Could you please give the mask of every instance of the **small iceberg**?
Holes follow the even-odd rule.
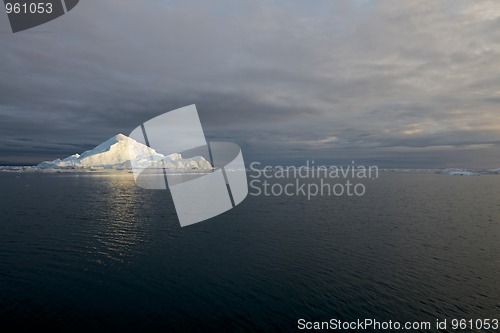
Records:
[[[448,168],[446,169],[440,170],[436,173],[451,175],[449,176],[478,176],[482,173],[478,171],[472,171],[465,169],[452,168]]]

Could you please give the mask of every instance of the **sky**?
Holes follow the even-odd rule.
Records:
[[[350,162],[384,167],[443,168],[447,167],[500,168],[500,4],[496,1],[335,1],[225,0],[181,1],[82,0],[71,12],[39,27],[12,34],[6,14],[0,12],[0,164],[32,164],[88,150],[118,133],[128,134],[141,123],[165,112],[188,105],[196,104],[208,140],[235,142],[241,146],[247,164],[256,161],[273,165],[300,165],[311,159],[319,163],[340,164]]]

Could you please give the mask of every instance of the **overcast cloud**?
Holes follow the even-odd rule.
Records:
[[[118,133],[128,134],[140,123],[164,112],[190,104],[196,104],[209,140],[233,141],[241,145],[247,162],[258,160],[273,163],[303,163],[307,158],[332,164],[353,160],[360,163],[407,167],[500,167],[500,4],[495,1],[304,1],[228,1],[181,1],[83,0],[70,13],[39,27],[12,35],[6,14],[0,12],[0,163],[32,163],[65,156],[88,149]]]

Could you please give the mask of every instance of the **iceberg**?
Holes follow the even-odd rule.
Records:
[[[500,168],[495,169],[489,170],[491,173],[496,174],[500,174]]]
[[[446,169],[440,170],[436,173],[440,173],[445,174],[452,176],[478,176],[482,173],[479,171],[471,171],[466,169],[452,168],[448,168]]]
[[[51,161],[44,161],[36,166],[40,169],[88,169],[92,170],[109,169],[130,169],[132,164],[139,166],[143,165],[149,168],[155,168],[179,171],[210,171],[213,169],[211,164],[202,156],[197,156],[190,158],[183,158],[180,153],[176,153],[164,156],[153,149],[122,134],[118,134],[102,143],[90,150],[86,151],[81,154],[75,154],[62,159],[58,159]]]

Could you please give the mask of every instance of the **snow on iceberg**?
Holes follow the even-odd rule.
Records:
[[[177,153],[165,156],[157,152],[153,149],[122,134],[118,134],[90,150],[86,151],[81,154],[75,154],[63,159],[57,159],[53,161],[45,161],[36,166],[41,169],[130,169],[132,161],[137,166],[141,166],[157,168],[165,168],[171,170],[193,170],[208,171],[212,170],[212,166],[202,155],[184,159],[181,154]]]

